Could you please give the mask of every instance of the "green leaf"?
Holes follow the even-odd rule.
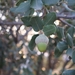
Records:
[[[49,69],[48,75],[52,75],[52,71],[53,70]]]
[[[73,50],[72,56],[72,60],[74,64],[75,62],[75,50]]]
[[[25,73],[22,74],[27,75],[34,75],[31,69],[27,68],[23,68],[23,72]]]
[[[45,25],[43,28],[43,30],[46,36],[48,36],[56,32],[56,26],[51,24],[52,25]]]
[[[24,17],[28,16],[32,16],[34,12],[34,9],[30,8],[26,13],[25,11]]]
[[[66,54],[71,57],[72,57],[73,50],[71,49],[73,48],[69,48],[68,50],[67,48]]]
[[[24,25],[26,25],[28,27],[32,26],[31,25],[31,21],[32,17],[22,17],[21,20],[23,21]]]
[[[42,30],[44,25],[43,22],[40,17],[36,16],[34,17],[33,17],[30,23],[31,23],[32,27],[34,30],[35,31],[37,31]]]
[[[75,75],[75,70],[65,70],[62,75]]]
[[[15,10],[14,12],[13,10],[14,13],[19,14],[23,14],[29,10],[30,8],[30,1],[25,1],[27,2],[22,2]]]
[[[42,29],[43,27],[43,22],[40,17],[36,16],[34,17],[22,17],[21,19],[26,26],[30,27],[30,26],[36,31],[38,31]]]
[[[75,5],[75,0],[65,0],[67,1],[69,6],[71,6]]]
[[[45,5],[53,5],[57,4],[59,0],[42,0]]]
[[[44,20],[44,25],[46,25],[53,24],[56,19],[56,14],[53,12],[52,12],[48,14],[44,17],[43,22]]]
[[[14,11],[18,8],[17,7],[13,7],[9,9],[11,10],[10,11],[16,14]]]
[[[57,43],[57,48],[58,48],[60,52],[62,52],[68,48],[68,46],[65,41],[61,41]]]
[[[24,2],[26,0],[18,0],[17,4],[15,5],[19,6],[21,2]]]
[[[63,38],[64,38],[64,28],[60,27],[57,27],[57,32],[56,30],[57,35],[60,39]]]
[[[67,34],[68,32],[73,39],[74,31],[74,27],[70,27],[67,31]]]
[[[41,0],[32,0],[31,3],[31,8],[35,9],[36,10],[41,10],[43,6],[43,4]]]
[[[32,50],[33,50],[36,44],[35,43],[35,38],[39,35],[37,34],[35,35],[34,35],[29,43],[29,45],[28,45],[31,51]]]
[[[70,47],[73,47],[73,40],[69,33],[68,33],[66,38],[67,42]]]
[[[59,52],[61,51],[57,48],[56,47],[54,53],[56,58],[58,58],[62,53],[63,52]]]
[[[0,69],[2,69],[4,65],[5,61],[4,62],[4,57],[0,56]]]

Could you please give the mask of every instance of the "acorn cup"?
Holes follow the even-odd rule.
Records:
[[[36,37],[35,42],[40,52],[42,52],[46,51],[47,46],[49,42],[49,40],[47,36],[43,34],[40,34],[40,35]]]

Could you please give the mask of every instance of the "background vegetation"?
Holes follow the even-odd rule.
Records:
[[[0,0],[0,75],[75,75],[75,67],[74,62],[75,64],[75,5],[75,0]],[[46,51],[44,52],[40,52],[37,47],[35,43],[35,40],[38,35],[39,37],[39,34],[45,34],[49,39],[49,43]]]

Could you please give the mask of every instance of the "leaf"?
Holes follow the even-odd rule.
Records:
[[[41,10],[43,6],[43,4],[41,0],[32,0],[31,3],[31,8],[35,9],[36,10]]]
[[[70,48],[68,49],[67,49],[66,53],[68,56],[72,57],[73,50]]]
[[[65,41],[61,41],[57,43],[57,48],[58,48],[60,52],[62,52],[68,48],[68,46]]]
[[[58,3],[60,1],[58,0],[42,0],[45,5],[54,5]]]
[[[71,6],[75,5],[75,0],[65,0],[67,1],[69,6]]]
[[[57,27],[57,31],[56,32],[58,36],[60,39],[63,38],[64,38],[64,28],[60,27]]]
[[[35,43],[35,38],[39,35],[37,34],[35,35],[34,35],[29,43],[29,45],[28,45],[31,50],[33,50],[36,44]]]
[[[23,14],[29,10],[30,8],[30,1],[25,1],[27,2],[22,2],[13,12],[17,14]]]
[[[62,75],[75,75],[75,70],[65,70]]]
[[[2,69],[5,64],[4,57],[5,56],[0,56],[0,69]]]
[[[34,17],[33,17],[30,23],[31,23],[32,27],[34,30],[35,31],[37,31],[42,30],[44,25],[43,22],[40,17],[36,16]]]
[[[67,34],[68,32],[73,39],[74,31],[74,27],[70,27],[67,31]]]
[[[18,8],[17,7],[13,7],[9,9],[11,10],[10,11],[16,14],[14,11]]]
[[[34,17],[22,17],[21,19],[26,26],[29,27],[31,26],[35,31],[38,31],[42,29],[43,27],[43,21],[41,20],[42,19],[37,16]]]
[[[44,20],[44,25],[46,25],[53,24],[56,19],[56,14],[53,12],[52,12],[48,14],[44,17],[43,22]]]
[[[25,11],[24,17],[33,15],[34,11],[34,9],[30,8],[26,13]]]
[[[52,75],[52,71],[53,70],[49,69],[48,75]]]
[[[72,60],[74,64],[75,62],[75,49],[72,54]]]
[[[26,1],[24,0],[17,0],[19,1],[15,4],[18,6],[21,4],[19,3]]]
[[[69,33],[68,33],[66,38],[67,42],[70,47],[73,47],[73,40]]]
[[[23,21],[24,25],[27,25],[25,26],[30,27],[31,26],[31,22],[30,24],[32,17],[22,17],[21,20]]]
[[[52,25],[47,25],[43,27],[43,30],[46,36],[48,36],[56,32],[56,26],[51,24]]]
[[[54,53],[56,58],[58,58],[62,53],[63,52],[59,52],[61,51],[57,48],[56,47]]]
[[[34,75],[31,69],[29,68],[23,68],[23,73],[24,71],[23,75]]]

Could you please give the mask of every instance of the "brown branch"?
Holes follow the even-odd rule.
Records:
[[[61,19],[59,18],[67,19],[75,19],[75,15],[73,14],[69,14],[71,13],[67,14],[56,14],[58,20],[59,19],[60,19],[60,21],[70,26],[72,26],[72,25]],[[22,20],[21,22],[12,21],[14,22],[4,21],[1,20],[0,22],[0,26],[7,25],[8,26],[19,25],[23,25],[23,24]]]
[[[13,26],[14,25],[23,25],[23,22],[18,22],[12,21],[14,22],[5,21],[1,21],[0,24],[0,26],[3,25]]]
[[[75,26],[74,26],[71,24],[70,24],[63,19],[61,17],[59,20],[63,23],[71,27],[74,27],[75,28]]]
[[[75,19],[75,15],[66,15],[56,14],[57,18],[61,18],[68,19]]]

